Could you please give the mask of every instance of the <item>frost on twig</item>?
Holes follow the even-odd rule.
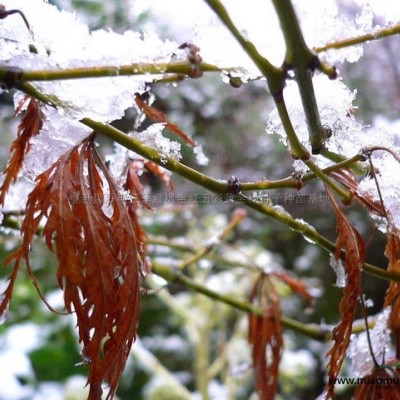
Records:
[[[41,0],[24,1],[20,0],[13,1],[7,0],[3,2],[5,9],[19,9],[26,17],[34,34],[30,35],[22,21],[17,18],[7,18],[2,21],[0,28],[0,67],[13,68],[20,70],[57,70],[69,68],[112,66],[146,63],[168,63],[173,56],[175,60],[186,57],[176,43],[171,41],[162,41],[155,35],[128,31],[123,34],[118,34],[108,30],[100,30],[92,32],[71,13],[59,11],[56,7]],[[33,181],[37,175],[49,167],[63,154],[89,134],[91,130],[78,123],[83,118],[90,118],[107,123],[122,117],[126,109],[134,104],[134,93],[145,93],[148,83],[159,76],[135,75],[137,76],[118,76],[75,80],[35,82],[35,86],[39,92],[60,100],[58,109],[43,105],[43,125],[39,135],[31,141],[32,150],[24,167],[24,171],[29,180]],[[179,158],[179,145],[155,134],[161,133],[160,127],[156,126],[150,129],[146,141],[155,140],[163,155]],[[16,94],[15,104],[19,103],[20,95]]]
[[[363,377],[371,373],[374,367],[374,361],[371,355],[371,350],[368,344],[367,332],[363,332],[357,335],[352,335],[350,344],[348,349],[347,354],[351,362],[352,368],[355,376],[359,377]],[[390,331],[387,325],[388,320],[391,311],[391,307],[387,307],[377,317],[375,326],[370,332],[370,341],[372,345],[375,358],[378,362],[382,362],[385,358],[385,353],[387,353],[390,340]]]

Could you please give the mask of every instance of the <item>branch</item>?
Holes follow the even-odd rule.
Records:
[[[293,230],[301,234],[307,240],[318,245],[331,253],[335,253],[336,247],[334,243],[333,243],[323,236],[319,234],[315,228],[304,221],[300,219],[294,219],[288,212],[280,210],[263,203],[259,203],[242,194],[239,194],[237,200],[249,207],[289,227]],[[400,275],[392,273],[365,262],[363,266],[363,271],[370,275],[383,279],[391,281],[400,282]],[[345,254],[342,250],[341,259],[344,259]]]
[[[210,298],[228,305],[234,308],[244,312],[262,316],[264,315],[264,309],[257,307],[246,301],[239,300],[230,296],[218,293],[209,289],[205,286],[186,276],[180,271],[171,269],[170,267],[153,262],[151,272],[163,278],[170,283],[179,283],[189,288]],[[282,316],[281,320],[283,325],[288,329],[298,332],[306,336],[319,341],[326,341],[330,340],[332,336],[331,332],[332,330],[330,326],[324,327],[314,324],[306,324],[288,317]],[[355,324],[353,330],[355,334],[365,330],[364,320],[359,324]],[[373,326],[374,322],[370,322],[371,326]]]
[[[327,137],[327,133],[322,125],[316,100],[311,75],[314,69],[321,64],[317,56],[306,44],[297,18],[292,4],[290,0],[272,0],[279,19],[286,44],[285,65],[287,69],[293,69],[295,72],[295,78],[298,85],[305,114],[313,154],[319,154]],[[336,77],[331,74],[331,78]]]
[[[174,282],[179,283],[208,297],[226,304],[237,309],[247,313],[251,313],[262,316],[264,312],[262,308],[256,307],[246,301],[242,301],[235,298],[212,291],[205,286],[184,275],[179,271],[173,270],[169,267],[153,262],[152,267],[152,272],[157,275],[172,283]],[[317,325],[306,325],[287,317],[282,317],[282,323],[287,328],[301,333],[316,340],[324,341],[329,339],[330,335],[329,331],[320,329]]]
[[[211,240],[211,242],[202,248],[193,255],[187,259],[182,261],[179,265],[179,269],[183,270],[193,263],[195,263],[211,252],[219,242],[235,229],[238,224],[246,217],[246,211],[238,209],[234,211],[234,212],[231,220],[229,224],[217,235],[216,240]]]
[[[97,132],[105,135],[126,148],[185,178],[194,183],[222,196],[231,192],[228,182],[214,179],[191,168],[170,157],[166,158],[162,156],[156,151],[144,145],[138,140],[111,126],[85,118],[80,122],[90,127]],[[335,253],[335,245],[316,231],[315,228],[301,220],[295,219],[286,211],[282,211],[266,204],[257,202],[239,193],[233,198],[237,201],[271,218],[288,226],[305,237],[331,253]],[[387,280],[400,282],[400,275],[391,273],[366,263],[364,263],[364,270],[369,274]],[[28,94],[50,105],[55,106],[54,100],[47,96],[42,94],[31,84],[24,82],[20,88]]]
[[[281,69],[274,66],[264,57],[260,54],[254,44],[250,41],[243,37],[230,17],[220,0],[205,0],[205,1],[232,34],[244,50],[253,61],[263,75],[267,80],[270,91],[273,96],[280,95],[282,92],[286,73]]]
[[[159,379],[165,382],[166,385],[170,385],[179,397],[180,399],[185,400],[192,400],[193,398],[192,393],[188,391],[186,387],[180,383],[176,376],[172,373],[163,365],[161,363],[156,356],[143,346],[139,338],[131,349],[131,354],[138,359],[141,365],[148,369]]]
[[[296,134],[287,111],[286,105],[283,97],[281,100],[276,102],[277,109],[289,142],[292,156],[296,159],[301,159],[315,175],[319,178],[344,200],[351,200],[351,194],[346,190],[345,190],[327,176],[311,159],[311,157],[308,151],[303,145]]]
[[[229,190],[227,182],[211,178],[181,163],[175,159],[170,157],[167,158],[161,155],[156,151],[144,145],[138,140],[130,136],[110,125],[108,125],[85,118],[81,122],[96,131],[109,137],[114,141],[120,144],[126,148],[132,150],[145,158],[203,187],[215,193],[227,194]]]
[[[300,189],[304,183],[313,180],[318,177],[312,172],[309,172],[303,176],[299,179],[288,177],[283,179],[271,181],[264,179],[254,182],[241,182],[240,185],[241,191],[246,191],[263,190],[285,188],[289,188]],[[363,156],[359,154],[347,159],[343,157],[340,158],[341,161],[333,165],[322,170],[323,174],[327,175],[332,172],[337,170],[351,168],[365,172],[357,163],[363,159]]]
[[[176,74],[190,76],[193,70],[193,65],[187,61],[182,62],[162,63],[159,64],[151,63],[142,63],[119,66],[85,67],[59,70],[47,70],[25,71],[15,68],[0,67],[0,80],[5,82],[12,86],[23,82],[34,81],[45,81],[64,80],[88,78],[111,77],[137,75],[147,75]],[[215,72],[222,71],[216,66],[205,63],[201,63],[195,66],[203,72]]]
[[[331,49],[340,49],[364,43],[371,41],[378,40],[390,36],[395,35],[400,33],[400,24],[389,27],[383,28],[372,33],[365,34],[357,37],[350,38],[329,43],[323,46],[318,47],[314,47],[314,51],[318,53],[327,51]]]

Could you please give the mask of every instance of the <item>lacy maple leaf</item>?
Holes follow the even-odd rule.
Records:
[[[249,316],[249,331],[248,340],[252,347],[252,354],[257,390],[261,399],[266,400],[274,399],[278,383],[278,372],[283,342],[283,338],[281,322],[281,314],[279,302],[279,298],[268,276],[263,273],[257,280],[250,295],[250,300],[253,304],[263,308],[264,312],[263,316],[251,314]]]
[[[337,221],[338,237],[336,243],[336,249],[335,256],[336,260],[340,259],[342,250],[345,250],[344,263],[348,283],[344,289],[344,293],[339,306],[340,310],[341,319],[339,323],[334,329],[332,335],[333,345],[326,355],[330,358],[328,365],[328,370],[329,382],[327,385],[326,398],[332,398],[334,387],[333,383],[339,374],[349,343],[354,319],[357,308],[357,303],[362,293],[361,282],[361,273],[365,258],[365,244],[359,232],[355,229],[346,216],[339,207],[333,195],[327,187],[325,188],[335,212]]]
[[[58,260],[57,280],[64,293],[64,300],[67,311],[76,313],[80,340],[83,344],[82,354],[84,363],[89,367],[88,383],[90,387],[89,400],[101,400],[103,391],[102,384],[108,381],[109,389],[106,399],[111,399],[115,393],[119,378],[125,365],[135,335],[140,312],[140,277],[145,258],[145,235],[139,224],[135,206],[125,202],[95,147],[93,134],[64,155],[48,170],[38,176],[36,186],[29,196],[24,220],[21,229],[23,240],[21,247],[9,260],[16,259],[14,268],[0,310],[5,310],[9,301],[21,258],[24,258],[33,280],[29,257],[32,240],[42,219],[46,218],[43,233],[47,246],[56,253]]]
[[[6,195],[12,182],[17,180],[20,171],[22,167],[25,156],[30,151],[30,139],[38,134],[43,125],[43,116],[38,103],[35,99],[25,96],[20,102],[16,110],[15,115],[18,115],[26,102],[29,101],[27,108],[17,130],[18,135],[11,145],[10,151],[12,154],[5,171],[5,178],[0,190],[0,205],[4,205]]]

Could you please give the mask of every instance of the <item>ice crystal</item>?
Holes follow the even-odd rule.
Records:
[[[23,12],[29,24],[31,33],[18,14],[9,16],[1,21],[0,31],[0,66],[25,70],[57,70],[69,68],[112,66],[118,67],[124,65],[146,63],[166,63],[173,57],[178,60],[181,54],[177,44],[171,41],[163,41],[153,34],[141,34],[130,30],[121,35],[108,30],[101,30],[90,32],[86,26],[77,20],[75,15],[58,9],[42,0],[6,0],[2,2],[6,9],[17,9]],[[33,181],[39,173],[51,166],[59,157],[92,131],[78,122],[83,118],[90,118],[103,122],[109,122],[121,118],[127,108],[134,104],[134,93],[142,93],[147,89],[147,85],[155,76],[137,75],[135,76],[112,76],[108,77],[36,82],[34,84],[40,92],[57,99],[57,109],[46,106],[42,108],[44,116],[44,124],[41,133],[32,140],[32,148],[24,166],[24,172],[28,179]],[[179,158],[179,145],[170,142],[161,136],[155,136],[158,128],[150,127],[147,133],[147,142],[153,134],[153,140],[160,139],[160,143],[152,144],[165,155]],[[21,96],[17,95],[14,103],[18,104]]]
[[[156,123],[151,125],[146,129],[140,132],[137,132],[136,134],[142,143],[158,152],[163,156],[161,162],[167,163],[169,157],[176,159],[181,159],[180,149],[181,151],[181,146],[178,142],[172,141],[162,135],[162,133],[165,127],[165,123]]]
[[[366,147],[375,146],[393,147],[393,136],[382,130],[363,126],[353,115],[353,102],[355,98],[356,92],[351,90],[340,80],[330,80],[325,76],[321,74],[314,77],[313,82],[322,125],[329,130],[332,134],[325,144],[328,150],[350,158]],[[296,82],[289,82],[284,92],[284,96],[291,120],[296,133],[304,146],[311,151],[307,126],[301,100]],[[270,134],[278,134],[282,143],[287,144],[287,138],[277,111],[273,110],[268,117],[266,131]],[[313,157],[320,167],[327,167],[331,163],[321,156]],[[297,160],[294,164],[296,170],[302,172],[307,169]]]
[[[119,180],[125,177],[126,169],[130,151],[118,143],[114,143],[113,150],[113,154],[107,155],[106,160],[108,164],[108,168],[111,174],[115,179]]]
[[[336,275],[336,286],[340,288],[341,288],[345,287],[347,282],[345,270],[342,263],[340,259],[337,260],[333,253],[332,255],[331,253],[329,262]]]
[[[356,335],[352,335],[350,344],[346,355],[350,358],[354,375],[358,377],[363,377],[371,373],[374,367],[374,362],[371,355],[366,331]],[[382,311],[377,317],[375,326],[370,332],[370,337],[374,355],[377,362],[382,362],[388,349],[390,338],[390,331],[387,326],[387,323],[391,310],[390,306]]]
[[[26,206],[27,199],[29,194],[33,188],[32,183],[25,180],[25,179],[21,179],[13,185],[12,185],[6,197],[4,207],[1,208],[2,212],[12,212],[21,211],[25,210]],[[3,182],[3,177],[1,177],[0,181]]]
[[[87,27],[78,21],[72,13],[58,11],[56,7],[41,0],[7,0],[2,2],[7,9],[19,9],[25,14],[33,33],[33,38],[21,19],[11,16],[1,21],[0,52],[1,66],[18,68],[26,70],[38,69],[53,70],[84,67],[117,66],[140,63],[161,63],[168,62],[172,56],[179,54],[176,43],[169,41],[161,41],[156,35],[142,35],[138,32],[128,31],[123,34],[118,34],[111,31],[99,30],[90,33]],[[143,92],[152,76],[143,76],[111,77],[35,83],[38,89],[44,93],[56,96],[63,102],[65,110],[71,118],[78,119],[89,117],[106,123],[123,116],[125,109],[132,105],[134,92]],[[36,50],[32,52],[32,44]]]
[[[198,144],[194,147],[193,151],[196,157],[196,161],[198,165],[203,166],[209,165],[208,164],[209,160],[207,156],[204,153],[202,145]]]
[[[373,163],[376,170],[377,179],[382,196],[383,203],[389,218],[389,223],[392,228],[400,229],[400,204],[398,200],[400,196],[400,175],[394,172],[399,170],[399,161],[395,159],[392,155],[386,153],[381,158],[373,157]],[[360,194],[366,194],[372,196],[375,200],[379,202],[380,198],[375,180],[367,177],[360,182],[359,189]],[[385,220],[381,229],[385,230],[387,222]]]
[[[358,14],[353,19],[349,12],[346,16],[345,10],[339,10],[335,0],[327,0],[323,1],[317,0],[296,0],[298,15],[299,13],[302,28],[308,45],[312,47],[317,47],[340,40],[362,35],[372,31],[373,14],[369,6],[364,4]],[[352,46],[338,50],[332,50],[321,54],[321,57],[330,63],[341,62],[345,60],[352,63],[357,62],[364,52],[361,44],[357,46]]]
[[[61,156],[71,148],[90,134],[91,130],[77,121],[66,118],[56,109],[48,107],[43,107],[45,118],[42,129],[39,135],[35,136],[31,141],[32,148],[25,160],[23,168],[25,178],[32,183],[36,180],[37,175],[46,170]]]

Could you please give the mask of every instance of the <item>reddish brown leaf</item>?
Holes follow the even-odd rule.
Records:
[[[14,286],[16,280],[20,265],[21,255],[21,249],[6,258],[4,265],[8,265],[15,260],[14,266],[12,271],[8,279],[8,284],[4,292],[0,296],[0,321],[6,316],[11,298]]]
[[[384,306],[386,307],[391,306],[391,310],[388,322],[388,326],[392,331],[396,338],[396,357],[400,357],[400,282],[391,281],[386,293]],[[397,234],[388,232],[387,243],[385,251],[385,254],[389,261],[387,271],[393,273],[400,274],[400,240]]]
[[[142,183],[139,178],[138,173],[143,171],[144,166],[144,162],[140,161],[131,161],[128,166],[127,179],[125,183],[124,188],[129,191],[132,196],[134,197],[133,201],[135,204],[135,210],[141,205],[146,208],[150,210],[151,208],[145,199],[143,194],[144,188]]]
[[[165,123],[166,128],[175,134],[192,147],[196,147],[197,143],[183,132],[178,126],[170,122],[167,117],[164,113],[149,105],[143,100],[139,93],[135,93],[135,101],[140,110],[144,112],[151,121],[161,123]]]
[[[156,176],[160,178],[173,192],[174,189],[174,185],[171,178],[171,173],[167,170],[158,165],[153,162],[146,160],[145,163],[145,167],[150,171]]]
[[[290,287],[292,291],[302,297],[311,305],[314,303],[314,299],[306,285],[296,277],[292,276],[285,272],[274,271],[270,274],[283,282]]]
[[[30,151],[30,139],[38,134],[42,127],[43,123],[43,116],[40,109],[39,104],[35,99],[26,96],[18,105],[15,115],[19,114],[26,101],[30,100],[26,111],[18,127],[17,133],[18,133],[17,137],[12,144],[10,150],[12,154],[5,171],[5,178],[0,190],[0,205],[4,205],[6,195],[12,182],[15,182],[22,167],[25,156]]]
[[[386,368],[377,368],[369,375],[363,378],[357,385],[354,395],[354,400],[400,400],[400,374],[394,369],[388,367]]]
[[[138,220],[137,212],[138,204],[134,202],[126,202],[127,209],[130,216],[131,220],[135,227],[136,238],[137,244],[137,251],[141,261],[142,269],[147,273],[149,273],[151,269],[150,263],[146,256],[147,252],[147,238],[146,234]],[[134,194],[137,189],[135,181],[132,180],[130,176],[130,171],[128,170],[127,178],[125,183],[124,188]]]
[[[378,216],[385,217],[386,215],[385,211],[381,202],[374,199],[366,193],[360,194],[358,188],[358,183],[355,178],[353,173],[348,170],[341,170],[332,171],[329,175],[339,182],[344,186],[351,192],[353,196],[360,204],[364,206],[373,213]]]
[[[264,309],[264,316],[249,314],[249,334],[248,339],[252,349],[253,364],[255,372],[256,386],[261,400],[270,400],[274,398],[276,393],[278,382],[278,372],[283,341],[279,298],[268,276],[263,274],[258,278],[250,295],[250,299],[251,303]]]
[[[334,387],[333,383],[339,374],[349,344],[353,321],[354,321],[358,300],[362,293],[361,286],[361,273],[365,258],[365,251],[364,242],[361,236],[358,232],[352,225],[346,216],[340,209],[336,201],[334,196],[326,186],[326,191],[329,197],[335,212],[337,221],[338,237],[336,243],[336,250],[335,257],[337,261],[340,257],[343,249],[345,251],[344,266],[347,277],[347,284],[344,289],[344,293],[339,306],[340,310],[341,319],[339,323],[334,329],[332,335],[333,345],[326,355],[330,358],[328,365],[328,372],[329,382],[326,389],[326,398],[332,398]]]
[[[96,149],[92,136],[61,157],[52,167],[37,178],[37,185],[28,198],[26,214],[21,230],[23,241],[20,249],[16,254],[16,270],[22,256],[29,267],[29,254],[32,239],[43,217],[47,218],[43,233],[44,238],[49,248],[56,253],[59,264],[57,274],[58,283],[64,291],[64,299],[66,310],[76,313],[80,340],[83,344],[82,358],[89,369],[88,383],[90,387],[89,400],[102,400],[102,381],[107,381],[110,389],[105,399],[112,399],[136,333],[136,327],[140,312],[140,271],[144,261],[145,235],[139,224],[134,206],[124,203],[115,184]],[[109,193],[109,199],[104,196],[105,192]]]

